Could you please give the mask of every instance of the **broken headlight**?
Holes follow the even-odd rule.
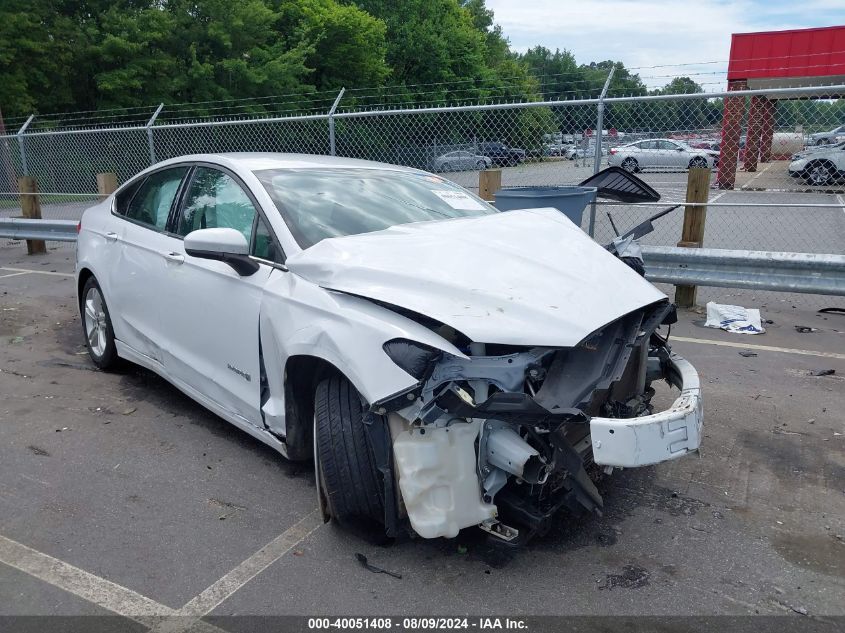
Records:
[[[383,344],[384,351],[399,367],[418,380],[423,380],[433,363],[440,358],[443,352],[417,342],[404,339],[394,339]]]

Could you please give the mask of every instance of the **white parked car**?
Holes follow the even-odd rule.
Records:
[[[674,170],[683,170],[693,167],[707,167],[712,168],[718,161],[719,152],[707,149],[696,149],[682,142],[669,139],[649,139],[628,144],[611,149],[608,164],[612,166],[619,166],[631,172],[636,172],[648,169],[669,171]]]
[[[591,144],[586,147],[579,145],[575,145],[567,149],[563,156],[571,160],[575,160],[581,158],[592,158],[595,156],[596,148],[596,144]],[[602,156],[608,156],[608,150],[603,144],[600,151]]]
[[[281,154],[186,155],[146,169],[83,214],[78,235],[76,273],[80,310],[90,358],[99,368],[110,369],[122,358],[154,371],[213,412],[293,460],[314,459],[321,507],[327,518],[394,536],[407,528],[426,538],[454,537],[460,529],[475,525],[509,542],[543,531],[559,508],[599,510],[603,501],[589,475],[600,468],[641,466],[677,458],[699,448],[703,409],[694,367],[671,351],[660,324],[671,324],[674,310],[662,293],[553,208],[503,212],[447,180],[419,170],[342,158]],[[681,391],[670,409],[654,413],[652,384],[664,380]]]
[[[792,156],[788,171],[790,176],[804,180],[808,184],[818,186],[829,185],[845,181],[845,142],[823,147],[808,149]]]
[[[825,132],[813,133],[808,136],[807,144],[808,146],[817,145],[822,145],[836,143],[844,138],[845,138],[845,124],[843,124]]]
[[[476,154],[469,151],[458,150],[446,153],[436,158],[432,161],[434,170],[440,172],[446,172],[466,170],[479,170],[488,168],[492,166],[492,160],[488,157]]]

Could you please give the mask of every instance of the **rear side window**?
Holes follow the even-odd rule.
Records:
[[[128,206],[134,195],[140,187],[145,182],[145,178],[141,178],[126,187],[115,196],[115,211],[121,215],[126,215]]]
[[[198,166],[188,188],[177,231],[179,235],[184,236],[195,230],[206,228],[233,228],[242,233],[249,243],[251,239],[252,228],[256,210],[247,194],[233,178],[218,170]]]
[[[183,166],[152,173],[143,183],[129,202],[125,214],[127,218],[160,231],[165,231],[169,214],[181,182],[188,168]]]

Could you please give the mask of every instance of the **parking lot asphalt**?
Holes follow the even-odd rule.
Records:
[[[616,471],[600,483],[605,505],[603,517],[560,516],[551,532],[517,551],[491,546],[477,530],[466,530],[455,540],[409,540],[378,547],[318,519],[312,466],[292,463],[196,404],[149,371],[130,366],[116,374],[97,371],[86,356],[74,298],[72,249],[53,249],[45,256],[30,257],[19,247],[0,247],[0,615],[117,613],[138,620],[142,615],[317,614],[647,614],[658,615],[757,614],[795,617],[845,614],[845,317],[776,303],[764,311],[768,332],[760,336],[735,335],[702,327],[702,311],[686,311],[672,330],[674,349],[691,361],[701,373],[705,402],[704,438],[701,453],[654,467]],[[402,578],[368,572],[355,558],[358,553]],[[658,395],[665,405],[673,399],[667,390]],[[815,329],[801,334],[794,326]]]

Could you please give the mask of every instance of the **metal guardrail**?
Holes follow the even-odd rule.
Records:
[[[681,285],[692,285],[845,296],[845,255],[688,248],[649,246],[641,246],[647,277],[651,282]],[[0,238],[73,242],[77,237],[77,222],[68,220],[41,220],[0,218]]]
[[[38,240],[72,242],[77,240],[77,221],[71,220],[59,220],[4,218],[0,218],[0,238],[6,238],[22,240]]]
[[[845,296],[845,255],[688,248],[651,246],[642,246],[647,279],[653,282],[681,285],[692,285]]]

